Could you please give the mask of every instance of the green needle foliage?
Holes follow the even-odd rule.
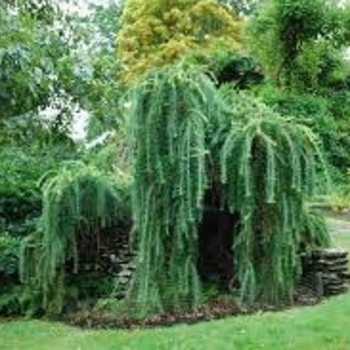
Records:
[[[208,194],[215,192],[221,206],[218,211],[227,209],[239,219],[227,233],[233,237],[232,264],[239,287],[242,301],[248,304],[259,302],[276,304],[293,300],[295,289],[302,271],[302,257],[312,248],[329,245],[329,235],[321,219],[307,211],[305,202],[313,193],[316,181],[316,172],[323,163],[316,136],[307,127],[298,124],[292,119],[281,116],[253,97],[228,90],[225,94],[218,91],[210,74],[182,62],[176,65],[163,67],[149,72],[127,93],[124,105],[129,110],[128,133],[132,165],[132,203],[134,224],[133,243],[137,248],[136,268],[125,304],[142,317],[150,313],[197,307],[202,300],[203,289],[198,271],[200,249],[199,234]],[[27,242],[22,251],[22,279],[30,284],[43,301],[43,307],[50,312],[60,311],[64,302],[65,276],[67,272],[79,273],[79,246],[82,237],[98,235],[100,228],[117,224],[125,217],[125,204],[116,183],[91,166],[80,163],[70,163],[57,174],[43,178],[43,210],[39,230]]]
[[[308,128],[278,114],[253,98],[230,91],[227,95],[220,94],[209,77],[197,69],[182,65],[175,65],[150,72],[131,90],[128,96],[130,102],[129,129],[133,159],[133,206],[135,233],[138,255],[137,267],[129,295],[129,305],[134,302],[142,317],[148,313],[196,306],[199,302],[202,290],[197,270],[198,254],[198,229],[204,209],[204,194],[215,187],[215,193],[219,192],[222,208],[228,207],[231,213],[239,214],[240,222],[232,228],[233,242],[233,264],[240,287],[241,297],[245,303],[263,302],[276,304],[287,300],[292,301],[296,285],[301,274],[302,256],[308,249],[329,244],[329,237],[324,223],[314,215],[307,212],[304,202],[313,192],[316,180],[316,170],[323,162],[315,135]]]
[[[220,152],[221,168],[221,178],[226,199],[231,211],[239,213],[241,220],[239,229],[234,234],[233,253],[243,300],[250,302],[257,300],[275,304],[287,300],[292,301],[296,283],[301,272],[301,248],[312,247],[329,244],[328,233],[320,219],[306,211],[304,203],[313,193],[316,182],[316,166],[323,163],[315,135],[307,128],[277,114],[263,104],[243,95],[235,94],[231,99],[232,111],[231,128],[225,130],[219,139],[224,141]]]
[[[138,245],[138,254],[137,269],[129,297],[140,309],[142,314],[181,307],[185,304],[191,307],[199,303],[201,289],[196,267],[198,254],[197,239],[197,226],[201,219],[203,207],[203,196],[208,184],[206,169],[206,132],[211,118],[215,118],[219,114],[220,104],[217,92],[210,78],[198,69],[181,64],[174,66],[167,66],[149,73],[128,93],[131,104],[129,120],[130,124],[129,132],[134,162],[133,208],[135,229],[135,239]]]
[[[43,180],[42,190],[43,194],[43,210],[38,231],[27,241],[22,250],[21,265],[22,280],[27,283],[31,283],[40,293],[43,297],[43,308],[53,312],[59,312],[63,305],[65,266],[67,261],[72,261],[75,273],[79,272],[79,236],[84,235],[96,235],[102,227],[111,227],[125,218],[125,203],[116,184],[111,179],[94,168],[81,162],[72,162],[63,167],[58,173],[48,174]]]

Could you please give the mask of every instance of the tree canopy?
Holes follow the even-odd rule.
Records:
[[[184,1],[154,0],[146,2],[139,0],[127,0],[125,5],[122,17],[121,29],[117,38],[118,58],[122,66],[122,73],[121,78],[127,81],[133,80],[146,72],[149,68],[161,66],[165,64],[174,62],[178,59],[194,52],[209,54],[217,50],[238,48],[242,46],[243,39],[241,31],[243,24],[243,19],[226,7],[221,5],[216,0]]]
[[[250,21],[250,43],[253,55],[259,60],[268,76],[279,84],[290,86],[295,82],[303,79],[295,74],[305,61],[309,59],[312,54],[314,60],[320,59],[326,61],[326,51],[334,52],[347,44],[348,28],[346,24],[348,16],[348,10],[335,2],[323,0],[301,0],[297,1],[287,0],[268,0],[262,3]],[[310,62],[310,65],[316,64],[316,69],[327,75],[327,68],[323,69],[318,62]],[[306,82],[310,77],[305,77]],[[308,70],[304,70],[304,75]]]

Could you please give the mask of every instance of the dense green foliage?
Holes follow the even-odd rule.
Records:
[[[198,227],[203,213],[205,190],[214,186],[219,187],[220,202],[233,213],[239,213],[240,225],[231,228],[234,237],[233,254],[242,300],[251,302],[262,301],[277,303],[286,297],[292,300],[295,286],[301,271],[300,249],[303,242],[308,248],[329,244],[328,233],[304,208],[305,199],[311,195],[316,182],[316,165],[322,158],[315,136],[310,129],[280,116],[252,97],[229,92],[226,101],[222,99],[209,78],[197,69],[185,66],[166,67],[150,73],[132,89],[129,95],[131,106],[129,118],[134,164],[133,209],[138,246],[138,264],[130,295],[143,312],[179,308],[183,302],[192,307],[198,305],[201,288],[197,272],[198,246]]]
[[[85,235],[100,236],[100,230],[106,227],[113,227],[127,216],[125,199],[122,195],[122,191],[112,179],[90,166],[86,166],[81,162],[66,164],[58,173],[52,175],[48,174],[45,178],[42,186],[43,196],[43,208],[38,229],[32,236],[28,238],[23,248],[21,268],[22,280],[30,284],[40,292],[43,297],[43,307],[53,312],[61,311],[64,301],[66,262],[70,262],[72,266],[70,273],[77,274],[79,270],[79,244]]]
[[[301,269],[300,247],[302,242],[310,244],[315,247],[329,244],[326,231],[315,227],[315,219],[306,211],[305,202],[313,193],[316,182],[316,164],[323,161],[315,136],[307,127],[282,117],[261,103],[253,101],[251,97],[238,94],[230,98],[232,117],[230,130],[223,129],[219,138],[223,143],[221,154],[221,180],[224,187],[223,194],[232,212],[239,212],[241,219],[240,227],[235,234],[233,252],[241,288],[240,292],[243,299],[253,301],[257,298],[275,303],[288,299],[293,301],[293,294]],[[317,237],[307,237],[308,234],[317,234]]]
[[[41,195],[38,183],[42,175],[48,171],[59,169],[59,162],[74,157],[73,148],[69,147],[52,147],[41,150],[37,147],[32,145],[25,150],[18,146],[13,146],[3,147],[0,152],[1,161],[0,166],[0,212],[1,216],[0,223],[0,232],[7,232],[13,235],[19,236],[24,236],[34,231],[36,218],[40,217],[41,209]]]
[[[250,24],[250,44],[253,54],[262,64],[267,75],[275,82],[280,85],[290,87],[296,84],[300,88],[304,88],[303,84],[310,84],[314,89],[317,85],[312,85],[318,77],[325,79],[322,75],[330,75],[329,70],[334,70],[330,61],[337,61],[335,50],[347,45],[347,21],[348,11],[339,6],[336,2],[321,0],[268,0],[262,2]]]
[[[196,267],[198,252],[196,245],[197,237],[197,226],[200,220],[204,193],[207,186],[206,163],[206,131],[210,119],[214,118],[220,106],[215,88],[209,78],[196,69],[183,68],[167,67],[149,74],[144,80],[138,83],[129,95],[131,106],[129,117],[134,179],[133,192],[133,211],[138,252],[137,269],[131,294],[143,312],[161,310],[165,307],[175,308],[185,303],[194,306],[198,304],[201,290]]]
[[[320,136],[334,180],[340,181],[350,165],[349,148],[349,96],[348,92],[350,68],[346,50],[349,42],[349,6],[344,2],[341,7],[337,2],[320,0],[310,1],[268,0],[261,3],[256,12],[250,19],[248,38],[252,56],[261,64],[266,80],[269,84],[256,89],[257,93],[270,105],[283,115],[291,115],[297,118],[299,122],[307,125]]]
[[[350,167],[350,94],[350,66],[343,52],[349,42],[349,8],[327,0],[231,0],[172,1],[166,0],[128,0],[105,8],[91,5],[89,15],[76,17],[72,8],[65,14],[49,0],[20,1],[15,5],[10,1],[0,3],[0,100],[2,107],[0,117],[0,313],[22,312],[30,303],[48,312],[61,312],[72,293],[82,303],[91,297],[116,297],[111,292],[117,274],[107,275],[99,258],[101,239],[110,234],[112,245],[119,236],[119,225],[129,229],[133,217],[132,248],[136,248],[136,269],[124,304],[140,317],[155,312],[194,308],[205,300],[207,279],[199,264],[203,255],[201,239],[209,210],[232,220],[226,226],[228,262],[227,286],[208,286],[213,289],[228,292],[230,297],[251,305],[292,301],[302,270],[302,256],[314,248],[329,245],[329,235],[322,219],[309,211],[307,203],[316,192],[324,194],[329,180],[321,176],[327,166],[333,178],[341,179]],[[70,137],[74,111],[83,111],[89,115],[87,143],[81,142],[81,153]],[[207,229],[212,236],[221,236],[221,218]],[[19,284],[18,260],[20,256],[23,286]],[[221,247],[212,244],[211,248],[219,256]],[[77,158],[79,162],[65,163],[61,161]],[[242,32],[247,21],[249,25],[245,37]]]
[[[0,3],[0,30],[2,34],[0,46],[0,82],[2,94],[2,111],[0,115],[0,142],[1,146],[0,185],[0,198],[1,276],[0,305],[1,313],[11,314],[25,311],[28,305],[27,300],[31,302],[42,292],[36,283],[30,283],[24,292],[24,286],[20,285],[18,267],[19,248],[25,236],[37,237],[42,230],[39,218],[43,209],[42,193],[38,184],[41,177],[49,171],[57,172],[62,161],[81,157],[88,158],[108,172],[114,171],[115,167],[102,155],[94,155],[95,150],[88,151],[89,155],[78,154],[77,147],[71,139],[72,115],[78,102],[98,117],[107,112],[116,114],[111,107],[117,105],[116,98],[120,93],[106,83],[106,73],[110,77],[112,68],[104,73],[105,67],[111,67],[110,60],[114,61],[115,55],[111,48],[112,38],[102,47],[93,42],[94,38],[82,35],[82,21],[63,14],[59,6],[46,1],[21,1]],[[99,54],[91,64],[93,75],[89,74],[89,62],[81,49],[84,44],[94,48],[94,52]],[[94,19],[94,28],[104,25],[105,14],[101,9]],[[83,288],[83,283],[73,278],[68,274],[67,281],[80,286],[79,294]],[[94,274],[95,285],[103,286],[103,275]],[[110,114],[103,119],[111,125],[117,125]],[[123,183],[130,181],[123,171],[118,171]],[[123,199],[123,213],[129,211],[127,201]],[[86,286],[84,295],[91,294],[91,288]],[[85,273],[85,286],[90,282]],[[48,115],[44,109],[49,108]],[[112,22],[108,19],[107,26]]]
[[[21,311],[22,289],[19,285],[18,265],[19,257],[19,253],[21,241],[20,238],[11,236],[7,233],[0,233],[0,277],[1,281],[0,290],[0,314],[5,315],[10,315]]]
[[[24,289],[20,285],[18,269],[20,249],[21,242],[27,236],[36,231],[38,219],[41,213],[42,207],[42,203],[41,194],[38,182],[44,172],[58,169],[60,161],[71,158],[75,156],[74,150],[71,145],[63,146],[53,146],[40,149],[36,144],[30,144],[27,139],[27,147],[24,148],[17,145],[2,147],[0,154],[1,159],[0,168],[0,239],[1,243],[0,262],[1,285],[0,292],[0,305],[1,313],[18,313],[22,311],[22,302],[26,298],[22,293]]]
[[[0,30],[1,34],[0,67],[0,82],[1,86],[0,101],[2,108],[0,118],[23,115],[34,112],[49,105],[51,98],[60,94],[64,88],[62,75],[73,77],[73,67],[69,64],[68,47],[62,35],[52,27],[53,18],[49,19],[54,13],[53,8],[51,14],[46,13],[46,18],[40,8],[30,10],[23,4],[24,8],[20,7],[16,10],[10,6],[6,7],[0,6]],[[42,17],[38,16],[41,10]]]
[[[186,1],[175,1],[154,0],[146,2],[138,0],[128,0],[125,5],[122,20],[122,26],[117,38],[118,52],[118,57],[122,66],[122,79],[128,82],[133,81],[152,67],[158,67],[175,62],[183,57],[196,51],[202,54],[211,55],[220,50],[230,50],[240,48],[243,40],[241,30],[243,23],[242,19],[226,7],[219,4],[216,0]]]
[[[350,147],[349,128],[349,95],[345,89],[337,92],[330,93],[330,96],[326,97],[305,93],[292,93],[280,90],[270,86],[260,89],[259,94],[266,104],[270,106],[282,115],[295,117],[297,121],[310,127],[320,138],[322,142],[320,146],[323,150],[332,175],[335,181],[342,177],[350,166],[350,160],[349,151]]]

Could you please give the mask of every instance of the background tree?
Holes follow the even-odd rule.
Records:
[[[35,112],[40,108],[45,108],[50,102],[52,95],[60,93],[62,86],[59,77],[63,72],[67,75],[72,73],[67,70],[68,46],[61,32],[55,29],[53,21],[47,22],[48,18],[42,18],[37,14],[20,7],[18,11],[8,8],[0,7],[1,23],[1,51],[0,58],[1,72],[0,81],[2,85],[0,99],[3,109],[0,117],[24,115],[30,112]]]
[[[84,16],[68,18],[79,40],[77,46],[72,54],[76,63],[79,79],[69,83],[70,89],[70,93],[76,100],[82,108],[89,112],[90,116],[88,126],[88,139],[90,140],[98,136],[104,132],[119,128],[122,121],[119,100],[123,92],[118,76],[120,69],[119,61],[115,59],[116,53],[115,43],[117,35],[120,29],[120,19],[122,11],[122,4],[119,2],[112,3],[107,6],[103,6],[91,5],[89,14]]]
[[[266,74],[278,84],[289,86],[293,83],[293,79],[301,78],[294,76],[294,70],[297,69],[299,57],[310,51],[310,45],[313,45],[315,50],[319,52],[318,44],[324,47],[324,42],[327,41],[329,47],[338,47],[343,44],[346,36],[344,30],[344,16],[345,10],[339,7],[337,3],[323,0],[300,0],[296,1],[288,0],[268,0],[261,3],[257,11],[255,16],[252,17],[250,25],[250,42],[253,55],[260,61],[264,68]],[[310,77],[304,77],[306,82]]]
[[[226,7],[219,4],[214,0],[210,0],[175,2],[164,0],[154,0],[146,2],[138,0],[127,0],[125,5],[122,17],[121,29],[117,38],[117,50],[122,70],[121,78],[126,81],[130,81],[144,73],[150,68],[157,67],[173,62],[196,50],[207,54],[216,50],[224,48],[230,49],[239,48],[242,43],[241,29],[243,24],[241,19]]]
[[[266,0],[260,4],[255,14],[251,17],[248,32],[251,54],[261,64],[266,82],[256,89],[257,93],[270,105],[284,115],[292,115],[297,117],[299,121],[311,127],[316,133],[320,135],[325,148],[327,159],[335,179],[341,179],[350,165],[349,148],[350,143],[349,134],[349,115],[347,107],[349,103],[349,81],[350,67],[346,52],[349,40],[349,7],[345,2],[341,7],[337,1],[312,0],[313,1]]]
[[[22,289],[19,283],[18,269],[12,267],[18,262],[19,248],[22,238],[35,231],[42,204],[40,190],[37,186],[38,179],[46,172],[58,168],[61,160],[76,157],[76,148],[70,137],[72,116],[71,101],[66,92],[64,80],[74,80],[74,70],[70,54],[70,46],[59,24],[64,21],[58,8],[49,1],[9,1],[0,3],[0,101],[2,108],[0,112],[0,157],[1,161],[0,172],[0,238],[1,244],[0,277],[4,282],[0,288],[0,311],[8,313],[21,311]],[[56,111],[52,117],[44,116],[42,112],[49,107]]]

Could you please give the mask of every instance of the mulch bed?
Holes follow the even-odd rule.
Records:
[[[262,306],[256,305],[248,309],[243,309],[231,302],[223,300],[214,300],[207,304],[195,310],[188,311],[170,312],[164,313],[141,319],[128,317],[100,311],[81,311],[73,313],[64,317],[64,322],[70,325],[77,326],[86,329],[127,329],[160,327],[167,327],[179,324],[185,324],[189,325],[205,321],[209,321],[221,319],[234,316],[253,314],[257,312],[279,311],[288,309],[298,306],[308,306],[317,304],[324,299],[318,298],[312,295],[304,294],[297,296],[294,305],[270,306]]]
[[[71,325],[77,326],[83,328],[88,328],[107,329],[112,328],[123,329],[127,329],[162,326],[171,326],[177,324],[193,324],[198,322],[214,320],[230,316],[247,313],[231,303],[221,302],[216,301],[212,303],[191,311],[168,312],[141,319],[139,318],[131,318],[101,311],[82,311],[74,313],[65,317],[64,321]]]

